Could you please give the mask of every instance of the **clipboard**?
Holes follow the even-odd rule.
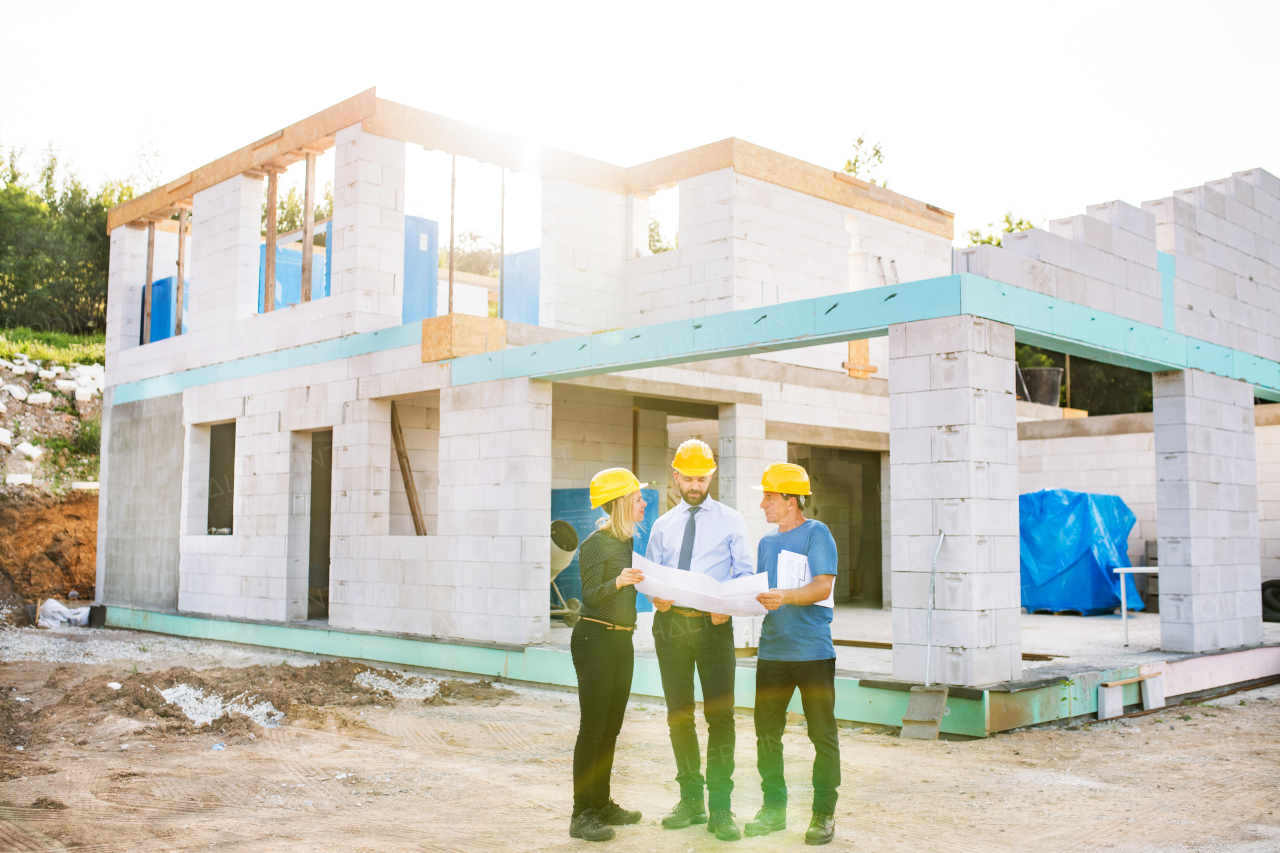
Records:
[[[777,584],[779,589],[797,589],[805,586],[812,582],[813,578],[807,556],[786,550],[781,550],[778,557],[777,576]],[[815,603],[820,606],[834,609],[834,584],[832,590],[825,600]]]

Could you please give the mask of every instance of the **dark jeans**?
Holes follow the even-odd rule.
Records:
[[[711,809],[729,809],[733,787],[732,775],[735,767],[734,678],[736,664],[731,621],[713,627],[710,616],[688,617],[667,611],[655,614],[654,625],[655,644],[668,711],[667,717],[682,798],[703,799],[704,783]],[[701,684],[704,700],[704,716],[708,724],[707,769],[705,780],[701,773],[701,754],[694,720],[695,706],[694,675],[695,667]]]
[[[573,757],[574,817],[586,809],[604,807],[610,799],[610,780],[617,738],[621,728],[630,692],[634,665],[633,631],[610,630],[605,625],[581,619],[574,628],[571,640],[571,651],[577,677],[580,708],[580,727]]]
[[[762,779],[763,806],[784,809],[787,804],[787,789],[784,777],[782,737],[785,728],[787,708],[795,691],[799,687],[809,737],[816,751],[812,772],[813,796],[813,811],[834,814],[841,777],[838,736],[834,710],[835,700],[834,681],[835,663],[834,659],[796,662],[759,660],[756,669],[755,729],[757,737],[758,769]]]

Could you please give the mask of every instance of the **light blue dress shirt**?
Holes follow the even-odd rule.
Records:
[[[699,507],[696,516],[696,530],[690,570],[705,574],[720,582],[755,573],[755,558],[749,546],[744,518],[741,513],[707,497]],[[683,499],[679,504],[662,515],[655,523],[649,538],[645,557],[653,562],[673,568],[677,567],[686,527],[689,520],[689,506]]]

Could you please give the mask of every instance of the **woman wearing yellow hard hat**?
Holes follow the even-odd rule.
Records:
[[[632,567],[633,539],[637,524],[643,521],[646,505],[640,490],[649,484],[639,482],[632,472],[623,468],[610,468],[597,473],[589,485],[592,508],[603,508],[606,514],[578,551],[584,601],[571,638],[571,651],[577,677],[580,708],[580,727],[573,758],[574,800],[570,836],[599,842],[614,838],[612,826],[634,824],[641,820],[641,812],[624,810],[610,798],[610,781],[616,742],[622,724],[631,687],[634,662],[633,637],[636,621],[636,584],[644,579],[641,570]]]

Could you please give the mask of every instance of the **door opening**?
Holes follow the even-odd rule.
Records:
[[[312,433],[309,565],[308,578],[308,619],[328,619],[330,564],[331,495],[332,491],[332,430]]]

